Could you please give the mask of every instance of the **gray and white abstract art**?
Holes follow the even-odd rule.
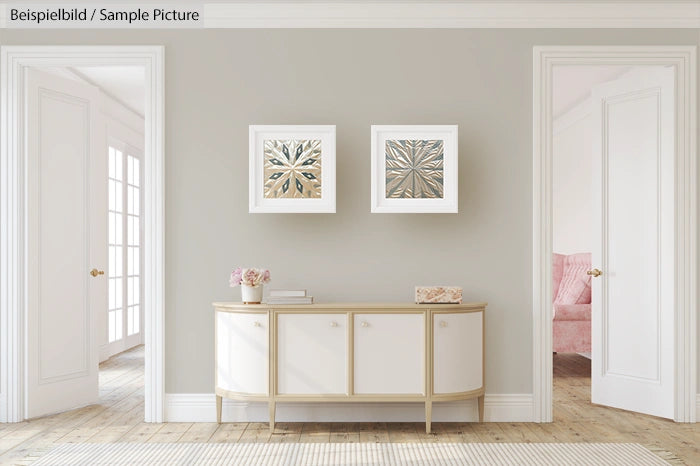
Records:
[[[414,199],[421,198],[444,198],[444,140],[420,140],[399,139],[397,140],[386,140],[385,144],[386,182],[386,198]]]

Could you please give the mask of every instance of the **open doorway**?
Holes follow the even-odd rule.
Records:
[[[555,419],[559,411],[581,399],[590,404],[591,381],[592,337],[591,322],[592,276],[587,273],[592,269],[593,231],[593,154],[594,134],[593,121],[594,91],[597,86],[616,80],[631,70],[630,66],[558,66],[553,69],[552,186],[553,253],[552,260],[552,301],[553,311],[552,334],[553,364],[553,392]]]
[[[695,366],[695,188],[695,47],[534,47],[534,142],[533,277],[535,296],[533,303],[535,421],[552,421],[553,375],[566,375],[566,367],[552,368],[558,358],[575,376],[586,379],[590,370],[590,400],[597,404],[689,422],[694,422]],[[590,99],[591,124],[585,125],[585,99]],[[569,81],[568,91],[555,81],[562,78]],[[589,343],[592,361],[589,368],[586,363]],[[579,163],[590,150],[590,163]],[[556,204],[564,199],[570,203],[566,208]],[[590,306],[590,337],[586,331]]]
[[[163,48],[155,46],[10,46],[1,48],[2,69],[3,117],[2,165],[8,167],[0,193],[0,214],[3,218],[2,245],[13,244],[19,254],[1,257],[5,290],[0,308],[2,348],[0,355],[0,422],[14,422],[97,402],[119,382],[124,391],[140,392],[139,417],[150,423],[163,420]],[[100,360],[112,370],[108,377],[102,377],[97,368]],[[111,386],[98,391],[98,379],[110,380]]]
[[[27,198],[29,209],[29,311],[27,321],[28,348],[26,400],[27,417],[33,418],[91,404],[109,404],[114,402],[113,395],[123,386],[140,379],[140,386],[132,386],[128,394],[143,397],[143,269],[143,192],[145,188],[142,166],[145,143],[145,71],[140,66],[81,66],[77,67],[28,67],[26,71],[26,100],[28,164]],[[120,357],[117,372],[112,358],[129,350],[129,355]]]
[[[553,348],[554,400],[561,398],[556,388],[563,385],[566,394],[571,376],[590,383],[590,400],[594,403],[672,419],[674,415],[673,397],[673,295],[667,291],[673,288],[674,241],[672,224],[674,191],[672,175],[674,164],[674,68],[667,66],[561,66],[553,68],[553,183],[552,187],[553,233],[552,279],[553,297]],[[583,372],[591,360],[589,377]]]

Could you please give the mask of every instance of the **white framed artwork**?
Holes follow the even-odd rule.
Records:
[[[336,213],[335,133],[335,125],[250,125],[249,130],[249,213]]]
[[[458,125],[372,125],[371,130],[371,209],[372,213],[458,213]]]

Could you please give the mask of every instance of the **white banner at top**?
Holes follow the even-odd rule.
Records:
[[[541,0],[456,0],[448,2],[438,2],[427,0],[380,1],[364,0],[341,1],[331,0],[247,1],[183,0],[162,0],[145,0],[144,5],[137,0],[105,2],[72,0],[73,3],[46,3],[15,0],[15,3],[0,3],[0,28],[118,28],[122,29],[141,28],[561,28],[700,28],[700,0],[609,0],[605,1]]]
[[[4,17],[4,24],[0,27],[13,28],[69,29],[84,28],[102,29],[109,28],[131,29],[136,28],[203,28],[204,24],[201,4],[195,4],[191,6],[184,4],[114,4],[94,2],[90,5],[84,4],[37,4],[27,2],[23,3],[9,3],[4,5],[4,15],[0,9],[0,17]]]

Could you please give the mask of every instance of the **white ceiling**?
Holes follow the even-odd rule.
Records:
[[[139,66],[103,66],[99,67],[77,67],[71,68],[71,70],[90,83],[99,87],[105,93],[119,101],[129,108],[143,117],[145,109],[145,79],[144,68]]]
[[[623,66],[604,66],[600,65],[592,66],[568,65],[560,65],[553,68],[553,114],[555,118],[560,116],[568,111],[589,97],[591,90],[595,85],[616,79],[631,68]]]

